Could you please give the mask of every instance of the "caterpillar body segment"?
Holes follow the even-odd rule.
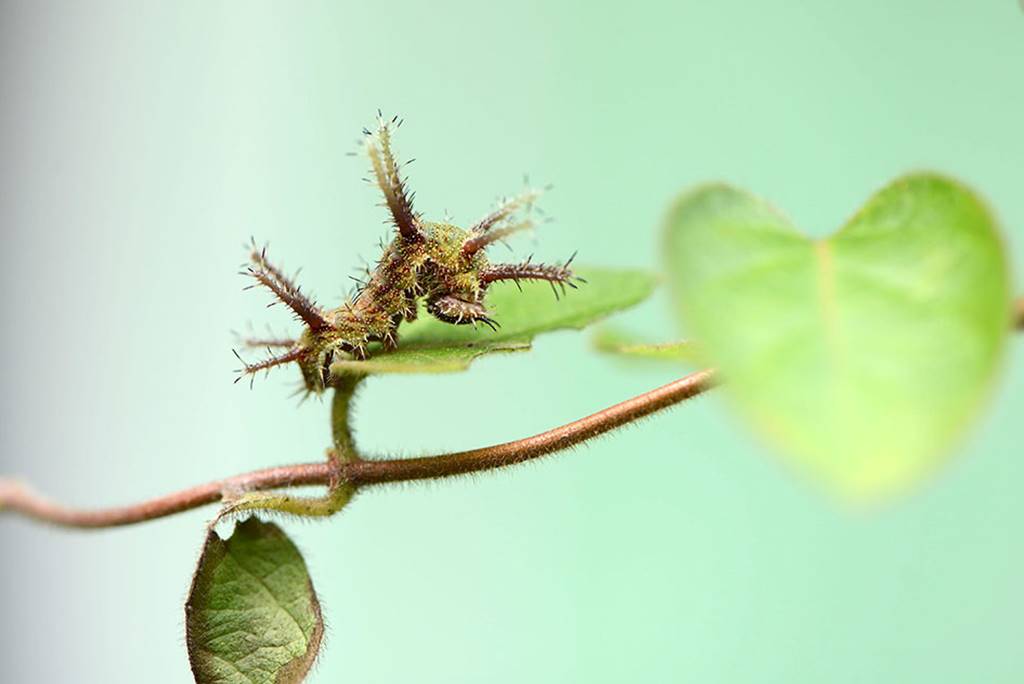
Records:
[[[533,227],[530,214],[538,194],[533,190],[506,201],[467,230],[446,222],[426,222],[413,208],[412,198],[391,147],[392,134],[401,121],[379,117],[376,131],[365,131],[363,145],[396,233],[353,296],[335,309],[323,309],[267,257],[266,249],[253,247],[244,273],[273,294],[306,328],[296,340],[276,339],[267,345],[269,357],[255,363],[243,363],[238,376],[251,378],[259,372],[295,362],[300,367],[307,392],[319,393],[331,384],[330,366],[336,358],[367,359],[370,343],[379,342],[386,351],[398,348],[400,323],[416,319],[418,303],[422,300],[428,313],[444,323],[481,325],[495,331],[499,326],[486,309],[486,291],[491,282],[541,280],[549,282],[557,295],[580,280],[570,268],[571,259],[561,266],[549,266],[528,261],[516,264],[493,264],[487,259],[486,248],[514,233]],[[245,346],[256,347],[261,340],[247,340]]]

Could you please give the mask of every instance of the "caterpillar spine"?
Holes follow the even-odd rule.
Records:
[[[334,309],[324,310],[289,277],[267,259],[266,250],[253,244],[244,273],[286,306],[305,327],[297,339],[245,339],[246,347],[266,347],[270,354],[260,362],[244,362],[236,380],[291,363],[298,363],[307,392],[320,393],[332,383],[330,367],[336,358],[367,359],[371,343],[380,343],[385,351],[397,349],[399,327],[402,322],[415,320],[421,299],[430,315],[452,325],[480,324],[496,331],[500,324],[490,316],[485,302],[488,286],[498,281],[549,281],[556,295],[583,280],[571,271],[572,257],[562,265],[536,264],[531,259],[518,263],[491,263],[485,254],[488,247],[532,226],[531,211],[539,193],[532,189],[506,201],[466,230],[448,222],[428,222],[413,209],[412,197],[392,149],[392,132],[402,124],[398,117],[387,120],[378,114],[377,129],[365,130],[362,143],[395,230],[393,238],[383,249],[382,256],[352,297]]]

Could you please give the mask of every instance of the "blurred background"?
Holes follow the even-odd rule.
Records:
[[[555,221],[512,245],[517,255],[559,260],[578,248],[583,263],[638,267],[657,265],[660,218],[675,193],[702,180],[727,179],[772,200],[812,235],[834,231],[872,191],[907,169],[930,168],[956,175],[983,192],[1001,217],[1017,270],[1024,264],[1024,12],[1015,0],[969,0],[560,3],[261,3],[7,2],[0,9],[0,473],[24,479],[60,501],[88,506],[125,503],[252,468],[319,459],[329,443],[328,404],[291,398],[298,373],[283,371],[249,389],[233,383],[232,329],[294,329],[289,317],[236,275],[250,234],[260,240],[326,304],[336,304],[386,228],[362,159],[347,156],[378,107],[406,118],[397,141],[421,210],[468,224],[529,178],[556,186],[541,204]],[[992,405],[954,461],[915,493],[874,511],[849,511],[778,464],[711,395],[560,457],[495,475],[370,492],[325,524],[285,523],[307,558],[329,625],[314,682],[1018,682],[1024,674],[1024,495],[1021,414],[1024,409],[1024,344],[1017,340]],[[0,516],[0,682],[190,682],[181,609],[211,508],[116,531],[68,532]],[[486,358],[464,375],[374,378],[362,394],[356,425],[364,450],[383,456],[425,454],[498,442],[540,432],[671,380],[683,371],[594,355],[584,334],[543,336],[532,353]],[[677,335],[662,295],[621,319],[654,339]]]

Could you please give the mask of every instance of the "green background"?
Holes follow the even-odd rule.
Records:
[[[293,326],[235,274],[249,235],[261,240],[327,304],[340,299],[360,258],[372,259],[385,228],[361,159],[346,156],[378,107],[405,116],[398,152],[418,159],[410,169],[419,209],[467,223],[521,184],[522,174],[556,187],[542,203],[556,221],[512,245],[518,254],[558,260],[579,248],[581,261],[614,267],[657,264],[660,219],[676,192],[697,182],[723,178],[769,198],[815,236],[829,233],[879,186],[908,169],[930,168],[956,175],[983,192],[1003,221],[1017,270],[1024,264],[1024,14],[1016,1],[727,2],[273,4],[3,3],[0,10],[0,472],[21,476],[61,501],[94,505],[126,502],[252,468],[320,458],[329,442],[328,404],[288,398],[298,379],[282,372],[249,389],[233,384],[232,330],[270,321],[280,333]],[[364,494],[335,521],[285,524],[307,557],[328,621],[326,645],[313,682],[1017,682],[1024,676],[1024,506],[1020,416],[1024,410],[1024,346],[1016,340],[992,406],[955,460],[912,495],[877,510],[850,510],[782,467],[710,396],[560,457],[507,472]],[[181,607],[211,508],[123,530],[71,534],[8,518],[0,519],[0,680],[7,682],[188,682]],[[586,335],[561,332],[541,339],[531,354],[485,359],[465,375],[374,378],[362,395],[356,425],[365,450],[390,457],[465,448],[534,434],[668,381],[679,369],[625,363],[589,353]],[[662,296],[623,319],[654,338],[673,330]]]

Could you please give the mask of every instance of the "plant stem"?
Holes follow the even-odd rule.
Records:
[[[344,462],[358,460],[359,456],[351,431],[351,417],[354,398],[359,385],[367,377],[364,375],[345,375],[335,384],[335,392],[332,402],[331,417],[332,437],[337,458]]]
[[[79,528],[101,528],[127,525],[160,518],[227,499],[237,498],[239,494],[295,486],[345,484],[354,487],[385,483],[443,478],[467,473],[488,471],[535,459],[573,446],[691,398],[712,388],[715,383],[713,370],[702,370],[576,421],[532,437],[474,450],[430,457],[388,460],[347,460],[342,457],[319,463],[306,463],[261,470],[207,483],[137,504],[112,509],[82,510],[69,508],[50,502],[17,483],[0,479],[0,511],[9,511],[55,525]],[[341,442],[351,439],[346,429],[341,436],[335,430],[335,440]]]
[[[443,455],[395,460],[364,460],[349,464],[346,469],[347,480],[357,486],[396,482],[446,478],[463,474],[493,470],[535,459],[576,445],[671,406],[711,389],[715,383],[713,370],[702,370],[573,422],[534,436],[493,446]]]
[[[436,456],[389,460],[364,460],[359,458],[350,431],[351,400],[362,378],[349,379],[337,389],[332,409],[333,457],[326,462],[297,464],[255,471],[203,484],[136,504],[117,508],[90,510],[72,509],[49,501],[17,482],[0,478],[0,512],[8,511],[54,525],[78,528],[102,528],[128,525],[164,517],[221,501],[232,501],[247,493],[299,486],[325,485],[337,495],[346,489],[385,483],[445,478],[463,474],[498,469],[561,451],[698,395],[715,386],[714,371],[702,370],[571,423],[525,439],[473,450]],[[1013,327],[1024,332],[1024,297],[1014,301]],[[294,498],[281,495],[272,501],[293,502]]]
[[[332,436],[334,447],[328,450],[329,474],[326,493],[320,497],[298,496],[290,493],[258,491],[226,492],[223,498],[225,504],[219,516],[254,510],[273,511],[303,517],[329,517],[342,509],[355,494],[356,486],[345,478],[342,466],[359,460],[350,427],[350,417],[356,389],[365,375],[347,375],[336,381],[331,413]]]
[[[331,465],[327,462],[283,466],[255,471],[203,484],[128,506],[95,510],[82,510],[65,507],[45,499],[19,483],[0,479],[0,511],[16,512],[37,520],[61,526],[84,528],[102,528],[128,525],[163,517],[221,501],[226,494],[298,486],[327,484],[331,476]]]

